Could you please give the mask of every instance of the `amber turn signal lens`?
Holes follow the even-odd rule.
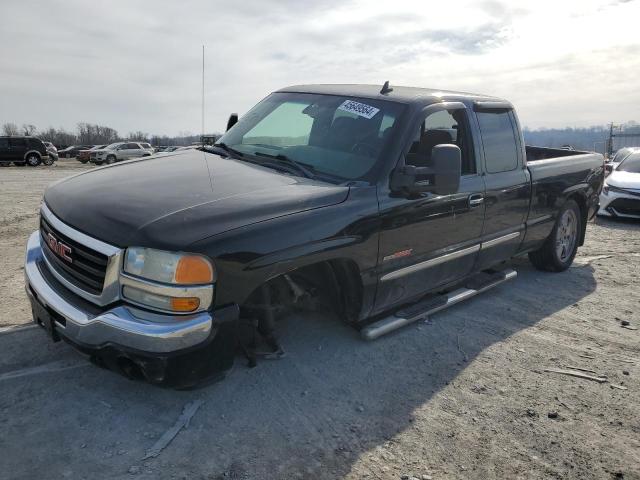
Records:
[[[198,298],[192,297],[187,297],[183,298],[171,297],[171,306],[173,311],[180,312],[190,312],[196,310],[199,306],[200,302]]]
[[[211,283],[213,280],[213,269],[211,263],[201,256],[193,255],[186,255],[181,257],[178,262],[175,274],[175,281],[179,284],[202,284]]]

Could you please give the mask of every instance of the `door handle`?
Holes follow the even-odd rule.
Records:
[[[480,194],[469,195],[469,207],[473,208],[482,205],[484,202],[484,196]]]

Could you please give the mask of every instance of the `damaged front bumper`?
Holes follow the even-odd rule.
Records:
[[[29,239],[25,259],[25,287],[32,307],[34,322],[45,328],[54,340],[63,339],[82,352],[90,355],[96,363],[126,375],[131,378],[143,379],[152,383],[182,388],[194,386],[201,382],[220,376],[231,367],[235,354],[237,321],[240,309],[235,305],[220,309],[184,316],[155,313],[121,303],[101,308],[79,297],[66,288],[51,274],[43,257],[39,232],[34,232]]]

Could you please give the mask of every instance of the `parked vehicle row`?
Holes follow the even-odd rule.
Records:
[[[57,155],[53,154],[51,149],[41,140],[35,137],[27,136],[0,136],[0,164],[4,165],[13,164],[19,166],[29,165],[34,167],[41,164],[50,165],[57,159]]]

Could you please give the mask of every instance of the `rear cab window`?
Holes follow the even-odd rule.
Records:
[[[496,173],[512,171],[518,168],[519,164],[519,141],[512,115],[511,110],[500,110],[496,111],[481,111],[476,113],[480,129],[485,159],[485,166],[487,173]]]

